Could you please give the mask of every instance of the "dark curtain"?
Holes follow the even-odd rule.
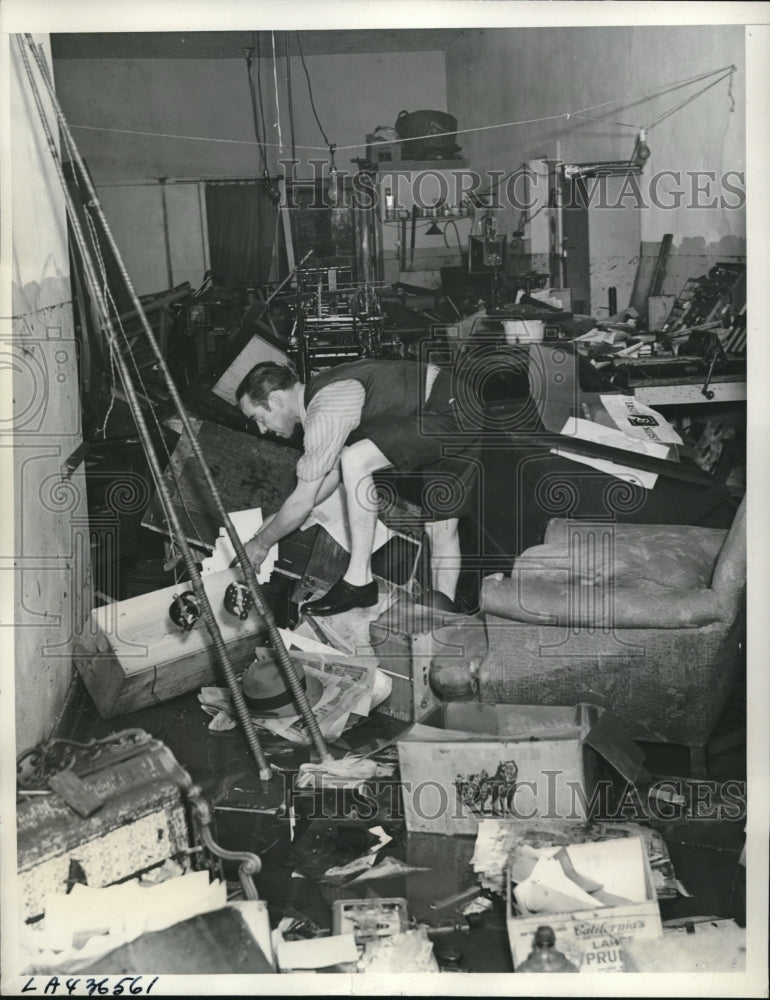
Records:
[[[272,257],[277,208],[267,195],[262,184],[255,182],[233,182],[213,183],[206,183],[206,205],[211,269],[222,284],[229,287],[264,283],[268,280]]]

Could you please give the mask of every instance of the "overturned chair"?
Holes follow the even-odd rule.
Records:
[[[483,582],[481,608],[485,614],[488,649],[473,684],[482,702],[565,705],[587,702],[607,707],[628,725],[632,737],[647,741],[689,746],[693,774],[703,774],[706,763],[705,747],[738,677],[745,637],[746,515],[744,498],[729,531],[691,526],[641,525],[557,519],[550,521],[543,544],[528,549],[515,560],[511,577],[489,577]]]

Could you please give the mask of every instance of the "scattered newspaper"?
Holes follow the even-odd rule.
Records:
[[[295,664],[304,668],[306,674],[317,679],[323,690],[318,702],[311,706],[324,738],[331,740],[339,738],[351,720],[351,715],[366,716],[389,695],[393,681],[373,665],[349,659],[307,653],[294,655]],[[235,728],[237,722],[229,690],[221,687],[203,687],[198,697],[203,710],[213,718],[208,728],[212,731],[223,731]],[[307,745],[311,743],[304,720],[300,714],[281,717],[252,717],[255,725],[293,743]]]

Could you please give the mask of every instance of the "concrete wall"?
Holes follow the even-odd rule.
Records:
[[[71,124],[224,140],[216,142],[75,129],[74,135],[97,182],[164,177],[251,176],[262,174],[262,163],[255,145],[245,60],[239,54],[234,59],[63,59],[57,61],[57,92]],[[364,136],[380,125],[392,126],[400,110],[423,108],[447,109],[444,52],[383,53],[306,56],[315,105],[328,139],[338,146],[337,168],[355,170],[350,158],[363,155]],[[298,149],[298,176],[313,176],[308,158],[329,159],[326,145],[313,116],[304,72],[299,58],[290,59],[296,144],[316,149]],[[277,67],[282,155],[275,145],[269,149],[270,170],[274,170],[280,154],[289,160],[291,149],[285,59],[279,56]],[[263,59],[261,76],[264,111],[269,125],[268,143],[279,142],[272,60]]]
[[[564,162],[625,159],[632,155],[636,130],[613,122],[643,127],[696,92],[717,77],[643,101],[639,99],[685,79],[733,64],[738,68],[732,79],[732,103],[726,79],[648,133],[651,156],[644,169],[642,191],[649,206],[641,211],[641,240],[656,243],[666,233],[674,234],[674,248],[664,291],[678,292],[686,276],[701,274],[715,261],[745,256],[745,211],[718,206],[689,208],[693,198],[686,194],[678,207],[667,209],[650,204],[648,184],[654,173],[666,170],[682,172],[684,189],[690,188],[687,171],[712,171],[717,175],[745,169],[745,67],[743,27],[733,25],[676,27],[532,28],[497,31],[481,29],[447,51],[448,106],[459,119],[461,128],[558,116],[613,100],[619,103],[585,113],[607,121],[560,118],[461,136],[464,152],[475,169],[514,169],[517,164],[543,153],[552,156],[557,148]],[[703,178],[704,193],[694,197],[703,206],[721,191]],[[670,178],[659,187],[661,201],[675,202]],[[728,201],[734,204],[741,199],[725,190]]]
[[[13,370],[13,438],[6,423],[0,429],[0,447],[14,446],[13,506],[14,514],[13,551],[3,551],[0,566],[14,577],[14,620],[2,620],[6,637],[15,623],[16,746],[21,750],[48,736],[61,710],[72,677],[71,638],[88,604],[89,532],[82,465],[69,481],[63,478],[60,466],[81,442],[79,393],[63,197],[15,42],[11,48],[11,90],[10,94],[12,226],[12,330],[3,325],[3,374]]]

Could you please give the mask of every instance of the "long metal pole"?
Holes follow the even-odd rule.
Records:
[[[321,761],[329,761],[331,757],[295,667],[282,640],[270,608],[263,595],[253,566],[226,510],[191,425],[185,408],[153,332],[148,322],[113,237],[89,174],[81,158],[57,98],[46,60],[35,44],[31,35],[27,33],[26,38],[47,88],[60,125],[82,177],[92,203],[114,255],[120,272],[143,327],[187,436],[219,515],[230,539],[246,579],[246,583],[259,613],[264,619],[272,646],[275,650],[296,704],[300,711],[315,749]]]
[[[239,718],[243,726],[249,746],[258,765],[260,778],[265,781],[272,779],[272,771],[266,758],[238,683],[220,630],[212,609],[199,572],[171,499],[126,362],[122,355],[106,302],[98,282],[94,266],[64,174],[60,158],[22,40],[17,36],[18,47],[26,70],[46,138],[64,194],[66,205],[77,242],[82,254],[87,277],[93,289],[102,318],[105,330],[148,461],[150,469],[175,538],[180,546],[195,593],[200,601],[204,621],[212,639],[217,657],[223,668]]]

